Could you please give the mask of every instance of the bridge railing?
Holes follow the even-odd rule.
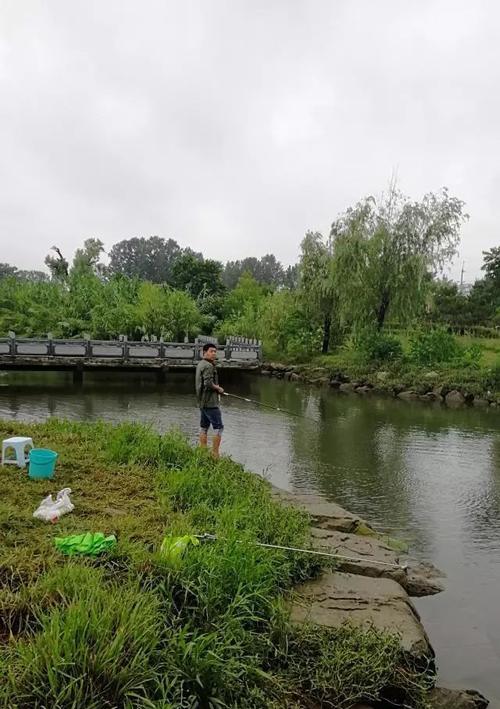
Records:
[[[260,361],[262,358],[262,342],[256,339],[231,336],[226,338],[226,359],[229,358],[235,360],[243,360],[256,359]],[[229,352],[231,356],[227,356]]]
[[[153,341],[149,342],[129,341],[125,338],[118,340],[76,340],[8,337],[10,338],[0,338],[0,356],[5,356],[22,359],[52,358],[101,359],[129,361],[134,360],[182,360],[197,361],[202,355],[203,341],[197,338],[194,343]],[[225,347],[218,345],[218,349],[225,360],[238,361],[259,361],[261,357],[261,346],[253,343],[227,343]]]

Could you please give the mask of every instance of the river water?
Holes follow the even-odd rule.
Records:
[[[221,381],[228,391],[310,417],[300,418],[224,397],[225,434],[222,449],[257,474],[264,475],[281,488],[317,493],[367,518],[377,528],[410,542],[412,555],[431,561],[447,574],[445,594],[417,600],[416,604],[437,654],[441,684],[478,689],[490,697],[492,709],[500,709],[500,410],[455,410],[378,398],[339,395],[326,389],[312,389],[302,385],[232,372],[222,372]],[[113,373],[85,375],[84,387],[76,389],[67,375],[58,373],[3,374],[0,378],[0,417],[38,422],[52,416],[82,420],[137,420],[149,423],[161,431],[176,425],[194,441],[197,435],[198,415],[192,393],[192,377],[177,375],[161,386],[152,376]]]

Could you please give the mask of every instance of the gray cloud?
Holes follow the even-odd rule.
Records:
[[[23,267],[39,267],[53,242],[69,254],[88,236],[101,237],[107,246],[122,238],[159,233],[221,260],[272,251],[286,263],[295,260],[303,233],[308,227],[326,232],[336,214],[365,194],[381,192],[396,169],[402,190],[416,198],[443,185],[466,201],[471,220],[463,230],[462,251],[469,281],[479,274],[482,250],[498,244],[500,170],[498,166],[500,111],[500,10],[494,0],[408,0],[358,0],[211,0],[187,1],[71,0],[2,0],[0,7],[0,221],[1,259]],[[459,260],[451,272],[458,275]]]

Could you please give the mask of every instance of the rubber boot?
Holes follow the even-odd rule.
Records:
[[[214,435],[212,442],[212,455],[214,459],[218,460],[220,456],[219,451],[221,443],[221,436],[219,435]]]
[[[206,449],[208,441],[208,437],[206,432],[200,432],[199,437],[199,446]]]

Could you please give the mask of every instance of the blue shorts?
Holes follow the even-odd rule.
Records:
[[[204,432],[208,431],[211,424],[213,428],[218,435],[222,434],[224,427],[223,425],[221,411],[219,407],[212,407],[210,408],[204,408],[200,409],[201,418],[200,419],[200,429]]]

